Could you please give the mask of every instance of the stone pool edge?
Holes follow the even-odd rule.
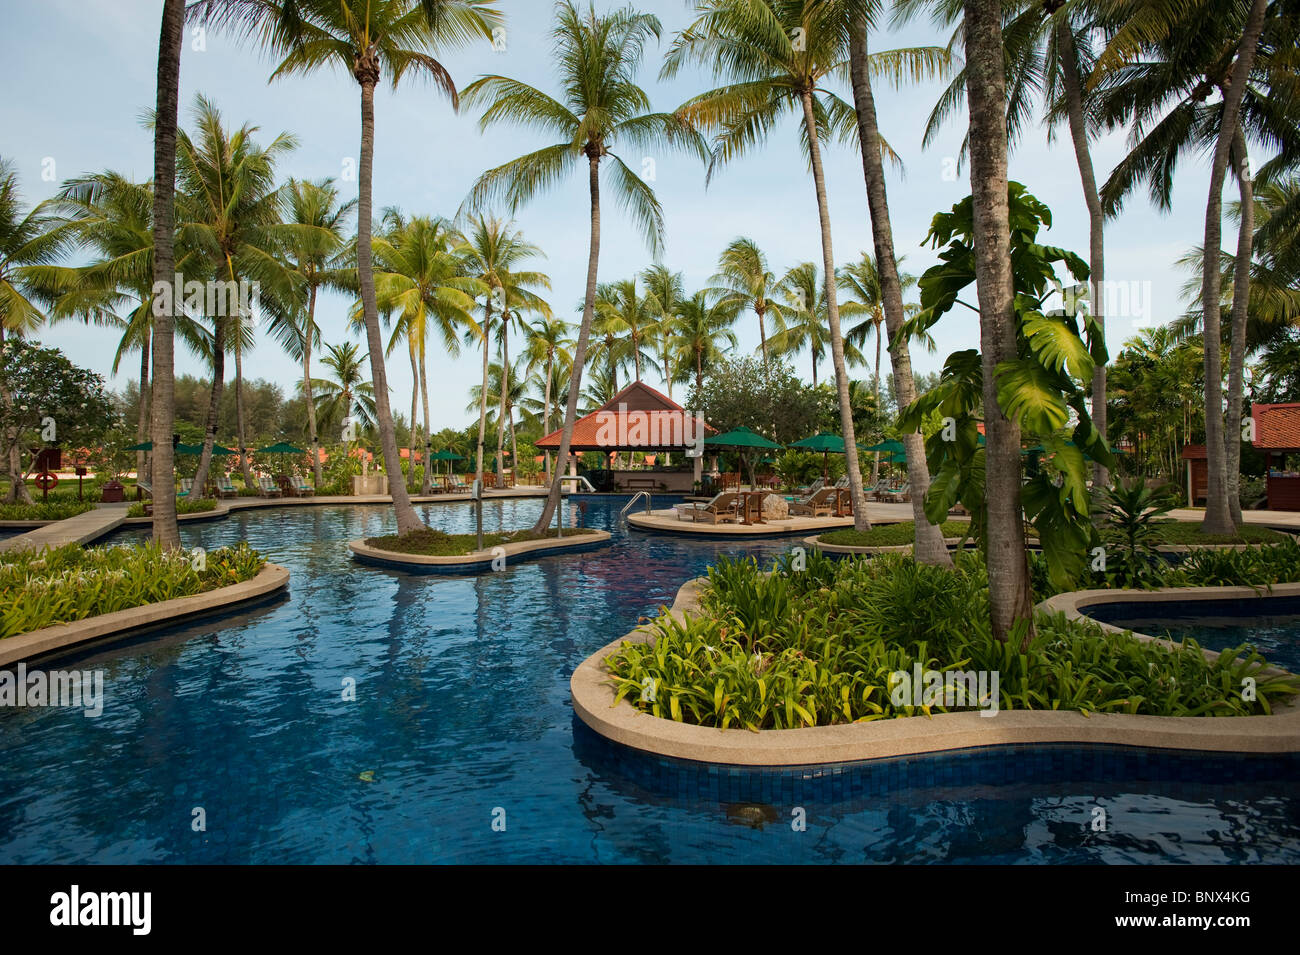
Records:
[[[861,762],[869,760],[995,746],[1047,744],[1100,744],[1171,750],[1274,754],[1300,752],[1300,706],[1288,706],[1269,716],[1221,717],[1169,717],[1115,714],[1082,715],[1076,711],[1004,711],[988,718],[975,711],[786,730],[719,729],[676,722],[642,713],[626,700],[614,704],[615,692],[604,660],[626,642],[649,642],[649,627],[642,626],[612,642],[585,659],[571,676],[570,687],[574,710],[586,726],[614,742],[655,755],[699,762],[743,766],[798,766]],[[682,585],[668,613],[677,619],[698,611],[702,577]],[[1186,598],[1191,590],[1238,591],[1219,596],[1258,595],[1252,587],[1177,589],[1176,595]],[[1084,591],[1052,598],[1120,593],[1128,599],[1129,591]]]
[[[253,579],[195,595],[157,602],[43,628],[0,640],[0,667],[6,666],[75,647],[84,643],[127,634],[132,631],[226,610],[286,588],[289,582],[289,570],[268,562]]]
[[[491,569],[495,555],[493,550],[475,551],[465,555],[443,556],[422,555],[401,553],[368,546],[364,540],[353,540],[347,545],[355,558],[363,562],[398,569],[431,573],[477,573]],[[596,529],[587,529],[586,533],[570,541],[562,538],[508,543],[501,545],[508,566],[512,557],[529,560],[557,553],[581,552],[604,546],[610,542],[612,534]]]

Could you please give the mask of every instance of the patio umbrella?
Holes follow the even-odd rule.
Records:
[[[816,452],[820,451],[823,455],[823,480],[829,480],[828,461],[828,453],[844,454],[846,449],[842,436],[831,434],[819,433],[791,444],[790,447]]]
[[[448,462],[464,460],[463,456],[458,455],[449,450],[441,450],[430,454],[429,459],[433,461],[446,461]]]
[[[862,450],[870,452],[879,452],[883,454],[898,454],[905,453],[905,448],[901,441],[894,439],[887,439],[874,445],[862,448]]]
[[[748,467],[747,449],[764,449],[779,450],[783,446],[772,441],[744,426],[742,426],[725,433],[705,438],[704,444],[719,447],[728,447],[737,449],[741,452],[742,462]]]
[[[297,448],[285,442],[278,442],[267,447],[255,450],[253,454],[271,453],[281,455],[281,470],[283,470],[283,456],[286,454],[303,454],[307,453],[303,449]]]

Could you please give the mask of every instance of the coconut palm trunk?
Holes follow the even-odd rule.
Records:
[[[1032,636],[1032,601],[1021,497],[1020,424],[1003,416],[998,403],[996,369],[999,363],[1017,358],[1017,343],[1013,307],[1014,286],[1009,253],[1010,239],[1007,163],[1006,83],[1001,30],[1001,4],[996,0],[965,0],[965,38],[972,191],[973,195],[976,286],[980,310],[980,329],[986,445],[987,560],[992,631],[997,639],[1007,641],[1018,621],[1026,623],[1025,644]]]
[[[502,344],[499,411],[498,418],[496,464],[497,487],[504,487],[504,476],[503,459],[509,380],[508,330],[511,317],[509,311],[504,311],[502,318]]]
[[[422,450],[423,472],[421,484],[421,491],[425,496],[432,492],[432,470],[431,463],[428,459],[428,445],[431,426],[431,421],[426,360],[426,349],[423,340],[419,348],[419,383],[422,399],[423,423],[420,446]]]
[[[557,462],[557,475],[550,488],[542,513],[532,530],[537,533],[545,533],[559,505],[562,483],[559,479],[567,466],[581,388],[581,381],[594,313],[598,271],[601,228],[599,173],[601,146],[593,143],[587,146],[589,165],[589,186],[591,207],[589,260],[583,313],[573,359],[565,416]]]
[[[1225,443],[1222,374],[1220,299],[1221,293],[1221,266],[1222,192],[1234,136],[1239,134],[1238,124],[1242,99],[1262,30],[1267,6],[1266,0],[1253,0],[1243,32],[1227,88],[1223,90],[1223,103],[1212,166],[1206,211],[1203,248],[1202,289],[1205,390],[1205,417],[1208,476],[1206,510],[1201,529],[1206,534],[1235,533],[1235,526],[1229,503],[1229,478]]]
[[[832,358],[835,374],[855,528],[862,532],[872,527],[867,511],[859,460],[857,450],[837,298],[836,270],[833,251],[830,219],[813,100],[813,90],[805,90],[802,95],[804,118],[808,139],[821,228],[821,240]]]
[[[480,410],[476,458],[476,479],[482,482],[484,475],[483,466],[486,431],[487,399],[489,380],[489,368],[491,325],[491,291],[489,291],[485,304],[484,321],[482,329],[483,343],[482,376],[480,400]]]
[[[185,0],[164,0],[158,57],[155,118],[153,223],[154,235],[153,279],[156,287],[160,282],[170,287],[174,281],[174,185],[175,181],[180,61],[184,30]],[[166,549],[178,548],[180,544],[174,490],[174,454],[172,443],[175,410],[174,349],[175,310],[179,306],[178,295],[167,296],[172,308],[155,310],[152,351],[153,363],[153,391],[150,428],[152,440],[153,539]]]
[[[397,521],[398,534],[404,534],[421,529],[423,525],[413,508],[402,475],[391,409],[375,291],[372,256],[372,193],[374,138],[374,90],[380,76],[377,55],[372,47],[357,59],[355,74],[361,85],[361,117],[362,129],[358,178],[358,225],[357,248],[358,276],[368,345],[377,420],[385,466]]]
[[[193,485],[195,489],[192,493],[195,498],[201,496],[210,468],[214,443],[218,425],[220,404],[224,389],[224,355],[226,344],[227,319],[217,315],[214,319],[213,353],[212,360],[213,380],[205,423],[204,435],[200,457]]]
[[[1244,134],[1239,124],[1234,136],[1231,160],[1237,169],[1241,212],[1236,255],[1234,263],[1228,382],[1228,404],[1227,421],[1224,432],[1229,511],[1236,526],[1240,527],[1243,521],[1240,500],[1240,462],[1242,438],[1245,343],[1250,290],[1250,272],[1253,254],[1254,212],[1253,188]]]
[[[304,376],[304,394],[306,402],[309,434],[311,443],[315,488],[322,486],[322,466],[320,458],[320,446],[315,407],[311,382],[311,359],[313,348],[314,315],[316,303],[316,288],[314,284],[310,290],[307,327],[305,331],[303,368]]]
[[[903,409],[917,397],[907,338],[897,334],[905,320],[901,284],[894,249],[885,178],[881,156],[878,125],[868,64],[867,23],[864,16],[852,28],[850,38],[850,67],[874,247],[881,288],[881,301],[886,329],[892,341],[889,347],[897,407]],[[931,524],[925,514],[924,499],[930,480],[922,437],[918,432],[903,436],[915,529],[914,557],[922,563],[950,566],[951,562],[940,528]],[[879,402],[880,328],[877,324],[876,393]],[[873,467],[873,484],[876,479],[879,455]]]
[[[418,442],[417,411],[420,393],[420,384],[419,365],[414,338],[408,338],[408,351],[412,375],[413,387],[411,398],[410,431],[407,482],[408,487],[413,491],[415,486],[415,448]]]
[[[549,434],[552,417],[551,412],[551,398],[552,378],[554,362],[553,357],[548,355],[546,367],[546,380],[544,388],[544,417],[543,434]],[[544,461],[546,484],[550,484],[552,479],[551,456],[549,450],[544,452]]]
[[[239,453],[239,459],[246,487],[254,486],[250,460],[245,450],[247,446],[246,435],[246,416],[243,395],[242,355],[242,343],[237,340],[235,346],[235,389],[238,449]]]
[[[151,331],[146,325],[145,339],[141,347],[141,360],[138,403],[138,417],[136,433],[137,444],[142,444],[147,440],[149,431],[150,390]],[[146,477],[147,452],[139,450],[136,454],[136,468],[137,480]]]
[[[1097,185],[1089,146],[1083,106],[1083,83],[1080,74],[1074,37],[1068,18],[1062,17],[1057,26],[1058,45],[1061,51],[1061,69],[1070,133],[1089,217],[1090,312],[1104,333],[1104,213]],[[1104,363],[1097,363],[1094,368],[1090,411],[1093,423],[1105,438],[1107,430],[1107,370]],[[1099,490],[1109,484],[1108,468],[1099,462],[1094,462],[1094,487]]]

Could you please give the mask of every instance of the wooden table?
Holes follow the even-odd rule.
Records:
[[[745,525],[762,524],[766,523],[763,518],[762,507],[763,501],[769,492],[765,491],[750,491],[741,493],[741,524]]]

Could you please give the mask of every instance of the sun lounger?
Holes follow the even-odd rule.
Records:
[[[314,487],[304,479],[296,478],[291,479],[291,486],[295,495],[301,497],[310,497],[314,496]]]
[[[283,496],[280,488],[276,486],[270,476],[263,475],[258,478],[258,488],[259,496],[270,498]]]
[[[880,494],[879,500],[885,501],[906,502],[910,502],[910,483],[906,482],[898,488],[892,489],[885,489]]]
[[[223,475],[218,478],[216,483],[217,495],[219,498],[238,497],[238,491],[229,475]]]
[[[790,515],[807,516],[831,516],[835,508],[840,489],[823,487],[803,500],[791,503],[789,510]]]
[[[176,497],[189,497],[193,488],[193,479],[183,478],[180,481],[181,488]]]
[[[733,492],[724,492],[716,495],[709,502],[701,504],[678,504],[676,508],[678,519],[715,524],[725,521],[735,521],[738,517],[737,510],[740,500],[740,494]]]

